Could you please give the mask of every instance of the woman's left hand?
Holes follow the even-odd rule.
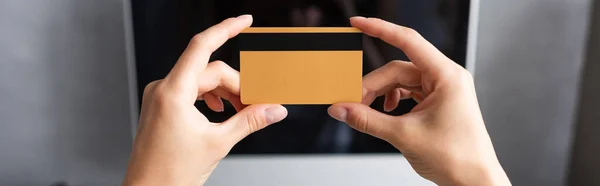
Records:
[[[221,61],[208,63],[210,55],[230,38],[235,36],[244,29],[252,25],[252,16],[246,15],[235,18],[230,18],[214,26],[195,36],[171,71],[164,79],[152,82],[144,90],[140,120],[126,176],[123,185],[202,185],[207,179],[221,159],[225,157],[233,146],[248,135],[273,123],[281,121],[287,116],[287,111],[282,105],[270,104],[252,105],[247,107],[241,104],[239,96],[239,73]],[[240,112],[223,123],[211,123],[193,104],[202,98],[213,111],[222,111],[224,107],[221,98],[228,100]]]

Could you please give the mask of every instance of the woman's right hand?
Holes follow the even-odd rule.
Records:
[[[366,34],[380,39],[402,50],[413,62],[393,61],[363,77],[364,94],[362,103],[338,103],[331,106],[328,111],[331,116],[350,125],[356,129],[387,141],[400,150],[418,174],[440,185],[510,185],[508,178],[498,161],[480,111],[471,74],[448,58],[412,29],[393,24],[376,18],[353,17],[350,21],[353,26],[361,30]],[[377,96],[385,96],[385,110],[393,110],[401,99],[412,98],[420,102],[411,112],[400,116],[392,116],[373,110],[369,106]]]

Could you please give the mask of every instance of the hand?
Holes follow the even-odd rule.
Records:
[[[340,103],[332,105],[328,111],[332,117],[347,123],[356,129],[387,141],[400,150],[418,174],[440,185],[511,185],[498,161],[479,109],[472,76],[469,72],[446,57],[414,30],[374,18],[355,17],[350,20],[352,25],[368,35],[379,38],[403,51],[413,62],[393,61],[363,77],[364,94],[362,103]],[[400,99],[412,98],[420,103],[408,113],[400,116],[392,116],[378,112],[368,107],[376,97],[385,95],[385,110],[392,110],[397,106]]]
[[[211,54],[227,40],[251,25],[252,17],[247,15],[228,19],[219,24],[212,27],[194,37],[174,67],[165,78],[151,83],[145,88],[143,97],[141,115],[128,169],[123,185],[202,185],[207,179],[221,159],[225,157],[234,145],[249,134],[281,120],[287,116],[287,111],[283,106],[271,104],[245,106],[241,104],[239,96],[239,73],[220,61],[207,63]],[[215,111],[223,111],[223,104],[221,98],[229,100],[239,113],[223,123],[212,123],[193,105],[197,100],[204,99],[208,106]]]

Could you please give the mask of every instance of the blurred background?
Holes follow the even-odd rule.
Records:
[[[132,140],[132,123],[136,122],[139,94],[129,86],[161,78],[172,64],[191,36],[223,18],[251,11],[267,13],[247,1],[207,1],[51,0],[0,0],[0,185],[119,185],[125,171]],[[474,76],[483,115],[500,161],[514,185],[600,185],[600,135],[600,111],[594,107],[600,104],[600,84],[593,81],[600,78],[600,3],[589,0],[506,0],[502,1],[481,1],[479,5]],[[342,20],[348,15],[376,15],[417,29],[458,63],[465,62],[465,24],[457,23],[470,10],[460,6],[468,1],[401,0],[353,1],[356,8],[340,7],[318,1],[290,1],[284,22],[294,24],[284,25],[280,22],[257,22],[262,26],[347,26]],[[343,148],[327,143],[341,138],[323,139],[314,136],[306,138],[318,142],[292,149],[289,144],[279,145],[289,149],[275,148],[277,144],[266,145],[258,139],[284,139],[264,132],[236,147],[234,154],[307,154],[293,156],[297,161],[321,168],[339,170],[354,166],[359,170],[340,178],[350,180],[363,179],[372,181],[395,174],[371,174],[361,177],[361,163],[345,164],[330,163],[312,164],[301,159],[311,159],[316,154],[394,152],[385,143],[350,131],[354,148]],[[401,54],[392,51],[374,41],[371,52],[365,62],[365,69],[371,69],[390,59],[403,58]],[[287,127],[305,123],[317,123],[321,126],[337,126],[334,130],[318,128],[290,139],[289,143],[296,143],[315,131],[339,131],[341,124],[329,121],[325,113],[317,113],[325,116],[317,122],[290,122]],[[312,178],[315,185],[327,185],[327,174]],[[406,164],[382,164],[383,171],[396,171],[390,166],[404,166],[406,171],[411,168]],[[144,77],[139,63],[165,65],[150,67]],[[415,185],[405,182],[380,182],[376,185]],[[219,169],[216,177],[227,177],[230,169]],[[282,1],[262,0],[268,5],[286,4]],[[399,115],[412,104],[408,103],[394,112]],[[285,173],[296,167],[274,167]],[[270,130],[289,130],[284,124],[278,127]],[[251,150],[258,145],[268,147],[259,151]],[[305,108],[297,107],[301,119]],[[319,105],[312,112],[323,112]],[[314,19],[316,14],[328,19]],[[228,56],[225,50],[216,55]],[[388,156],[380,156],[385,163]],[[215,120],[226,116],[215,115]],[[236,3],[247,5],[232,6]]]

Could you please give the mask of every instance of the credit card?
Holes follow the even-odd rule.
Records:
[[[274,103],[279,104],[330,104],[340,102],[362,102],[362,68],[363,58],[362,39],[363,35],[360,30],[350,27],[252,27],[245,30],[238,35],[240,71],[240,93],[242,104]]]

